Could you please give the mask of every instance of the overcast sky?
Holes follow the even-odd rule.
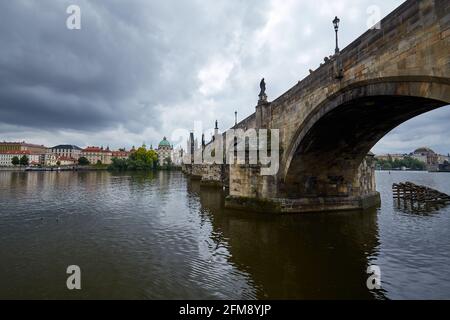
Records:
[[[323,59],[334,52],[334,32],[331,22],[336,14],[341,18],[340,38],[342,49],[366,30],[371,5],[377,5],[383,17],[404,1],[400,0],[245,0],[164,0],[159,1],[137,0],[68,1],[58,0],[16,0],[0,2],[0,140],[22,140],[51,146],[62,143],[76,144],[82,147],[89,145],[108,145],[114,148],[143,144],[157,144],[164,135],[170,138],[177,129],[192,129],[195,121],[202,121],[205,129],[211,128],[217,118],[221,130],[234,124],[234,110],[241,119],[252,113],[258,98],[260,79],[265,76],[269,100],[273,100],[306,76],[309,69],[316,69]],[[374,149],[375,153],[394,152],[409,152],[420,146],[429,146],[441,153],[450,153],[450,107],[445,107],[409,121],[386,136]],[[81,8],[81,30],[68,30],[66,26],[67,6],[75,4]]]

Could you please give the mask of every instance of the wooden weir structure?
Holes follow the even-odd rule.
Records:
[[[419,185],[409,182],[403,183],[394,183],[392,187],[394,200],[397,200],[398,206],[400,207],[402,203],[405,208],[409,208],[415,211],[430,211],[444,206],[450,203],[450,196],[437,190],[424,186]]]

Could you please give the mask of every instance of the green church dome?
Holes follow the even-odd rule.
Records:
[[[161,142],[160,142],[158,146],[161,147],[169,147],[171,146],[169,142],[166,138],[165,136]]]

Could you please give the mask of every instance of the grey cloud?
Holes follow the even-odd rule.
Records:
[[[102,1],[74,0],[0,1],[0,137],[48,142],[99,144],[121,146],[125,143],[137,144],[144,141],[156,143],[159,138],[180,127],[190,130],[195,120],[202,120],[207,128],[217,118],[222,129],[229,127],[234,121],[234,111],[238,110],[240,120],[254,111],[261,77],[267,78],[269,99],[274,99],[308,74],[308,69],[316,69],[323,58],[334,51],[334,36],[331,21],[335,13],[341,16],[341,48],[366,31],[366,9],[374,1],[344,0],[328,2],[323,0],[290,2],[267,0],[262,1],[196,0],[184,1],[106,0]],[[420,135],[443,134],[450,111],[445,111],[438,117],[426,115],[420,117]],[[82,11],[82,30],[70,31],[65,26],[67,16],[66,9],[69,4],[78,4]],[[201,93],[202,81],[199,77],[201,71],[212,72],[211,81],[214,89]],[[384,15],[403,1],[397,0],[391,2],[377,1]],[[392,133],[395,139],[409,139],[408,123]],[[218,70],[208,70],[208,65],[215,62],[220,66],[229,64],[228,74],[217,74]],[[388,150],[389,135],[377,146],[379,150]]]
[[[408,121],[396,128],[381,140],[373,150],[377,153],[398,153],[396,152],[408,153],[421,146],[427,146],[442,154],[448,154],[450,151],[450,125],[450,106],[446,106],[419,116]]]
[[[227,21],[215,18],[224,14],[198,2],[176,1],[75,1],[82,9],[82,31],[70,31],[65,28],[66,7],[74,1],[56,1],[44,0],[39,2],[15,1],[1,3],[0,35],[1,47],[6,49],[0,52],[0,121],[13,124],[41,128],[45,126],[57,129],[97,130],[117,124],[123,124],[131,131],[142,130],[143,125],[158,126],[159,117],[154,108],[158,105],[168,105],[189,99],[197,84],[197,72],[208,56],[218,49],[216,44],[225,46],[227,35]],[[223,2],[218,5],[229,11],[232,7]]]

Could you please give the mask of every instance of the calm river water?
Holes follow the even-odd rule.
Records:
[[[450,298],[450,207],[426,215],[395,209],[390,188],[393,182],[413,181],[450,193],[450,174],[417,172],[377,172],[377,185],[382,197],[382,208],[367,211],[283,216],[230,211],[223,208],[223,193],[219,190],[200,188],[199,183],[188,179],[180,172],[133,173],[85,172],[0,172],[0,298],[65,299],[77,298],[88,299],[276,299],[357,298],[362,299],[383,298]],[[69,291],[66,287],[66,267],[77,264],[81,269],[81,291]],[[381,272],[382,290],[370,291],[366,288],[367,265],[379,265]]]

